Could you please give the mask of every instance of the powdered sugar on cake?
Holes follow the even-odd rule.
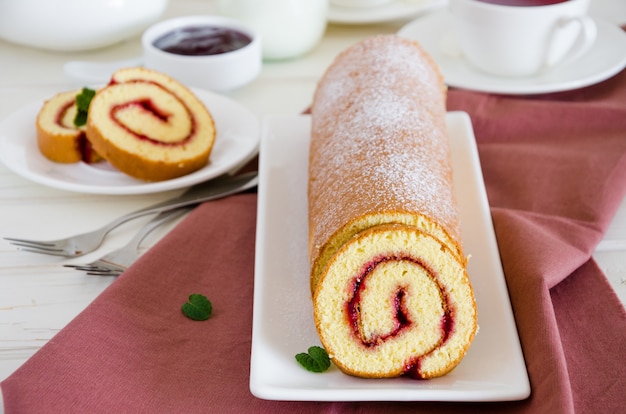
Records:
[[[375,43],[386,37],[387,47],[375,55],[363,51],[369,46],[368,42],[344,52],[328,70],[316,93],[313,106],[311,179],[316,181],[308,196],[314,200],[310,214],[316,214],[316,228],[312,229],[317,238],[326,239],[341,226],[356,216],[379,211],[420,212],[449,229],[452,237],[458,240],[458,213],[453,192],[445,118],[445,90],[440,75],[428,57],[410,41],[398,38],[390,43],[387,35],[368,40]]]

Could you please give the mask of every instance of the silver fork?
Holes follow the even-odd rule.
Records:
[[[116,219],[102,227],[89,232],[57,240],[46,241],[12,238],[4,238],[12,244],[25,251],[65,257],[77,257],[93,251],[100,246],[105,237],[111,230],[128,221],[142,216],[171,210],[186,206],[195,205],[205,201],[213,200],[237,193],[255,187],[258,182],[257,171],[236,175],[224,175],[215,179],[192,187],[180,196],[127,214]]]
[[[181,208],[160,213],[150,221],[144,225],[132,239],[125,245],[87,264],[66,264],[65,267],[70,267],[80,271],[86,271],[88,275],[109,276],[117,276],[122,273],[141,256],[139,249],[141,243],[148,234],[161,225],[176,218],[189,211],[189,208]]]

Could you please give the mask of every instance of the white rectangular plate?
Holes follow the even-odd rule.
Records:
[[[511,308],[492,223],[471,122],[468,115],[462,112],[452,112],[446,117],[452,151],[455,186],[461,213],[464,251],[471,256],[468,271],[475,291],[480,329],[470,349],[458,367],[446,376],[429,380],[397,379],[364,379],[345,375],[333,365],[326,373],[317,374],[306,371],[295,361],[295,355],[320,342],[314,325],[309,286],[307,191],[310,130],[310,116],[270,116],[264,120],[260,152],[260,173],[256,251],[250,390],[256,397],[272,400],[346,401],[497,401],[525,399],[530,393],[530,386]]]

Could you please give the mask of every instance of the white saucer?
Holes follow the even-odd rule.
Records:
[[[447,6],[447,0],[394,0],[384,5],[360,8],[354,7],[343,7],[330,4],[328,14],[328,21],[332,23],[351,24],[364,24],[379,23],[396,20],[413,18],[423,13]]]
[[[440,67],[446,83],[450,86],[485,92],[522,95],[554,92],[575,89],[594,84],[613,76],[626,66],[626,34],[617,26],[600,19],[594,18],[598,29],[598,36],[595,43],[587,53],[567,65],[557,66],[539,75],[522,78],[508,78],[489,75],[474,68],[464,60],[460,53],[455,53],[456,46],[451,27],[451,16],[446,9],[416,19],[399,30],[398,34],[418,41],[434,59]]]

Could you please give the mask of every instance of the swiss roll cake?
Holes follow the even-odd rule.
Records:
[[[444,375],[456,367],[469,349],[477,329],[477,314],[473,291],[467,271],[467,259],[462,249],[459,212],[454,190],[450,151],[446,126],[446,88],[437,66],[416,42],[392,34],[368,38],[340,53],[319,81],[313,98],[308,191],[310,278],[315,324],[321,341],[336,366],[349,375],[372,378],[406,376],[423,379]]]

